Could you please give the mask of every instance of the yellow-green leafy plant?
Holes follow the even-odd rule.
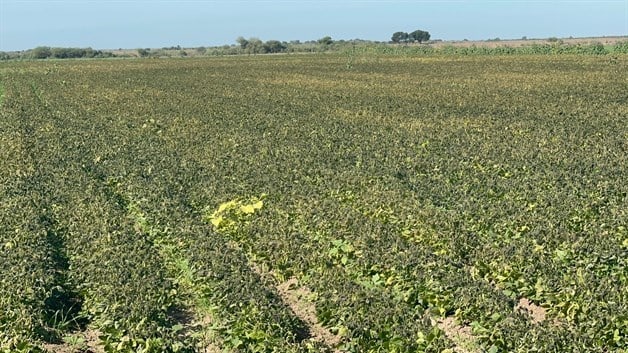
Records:
[[[259,197],[254,197],[246,199],[237,198],[220,204],[219,207],[212,212],[209,207],[205,208],[205,213],[203,217],[206,222],[211,223],[214,229],[218,232],[236,234],[240,226],[247,223],[252,215],[261,210],[264,205],[264,199],[267,195],[263,194]]]

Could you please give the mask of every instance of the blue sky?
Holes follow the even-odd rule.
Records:
[[[230,0],[0,0],[0,51],[22,50],[39,46],[88,47],[102,49],[178,46],[189,47],[233,44],[238,36],[283,40],[310,40],[329,35],[336,39],[364,39],[388,41],[394,31],[428,30],[433,38],[448,40],[500,38],[504,39],[529,38],[601,36],[608,35],[628,35],[628,0],[554,1],[462,0],[456,1],[384,0],[380,1],[358,0]]]

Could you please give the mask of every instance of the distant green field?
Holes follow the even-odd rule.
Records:
[[[218,352],[626,352],[628,348],[628,56],[409,56],[322,54],[223,58],[14,62],[0,64],[3,99],[0,115],[0,352]]]

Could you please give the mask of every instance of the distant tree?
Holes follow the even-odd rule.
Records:
[[[103,52],[100,50],[95,50],[90,47],[83,49],[83,57],[92,58],[97,57],[101,57],[103,56]]]
[[[248,39],[248,43],[246,47],[248,53],[251,54],[255,54],[262,53],[264,49],[263,42],[258,38],[253,37]]]
[[[49,47],[44,46],[40,46],[33,49],[32,48],[31,54],[32,58],[39,59],[43,59],[51,57],[52,53],[51,48]]]
[[[266,53],[279,53],[285,51],[287,47],[281,42],[277,40],[269,40],[263,44],[263,51]]]
[[[589,48],[590,53],[598,55],[601,55],[608,54],[608,52],[602,43],[598,42],[597,42],[590,45],[590,50]]]
[[[240,45],[241,49],[246,49],[248,47],[249,43],[249,41],[243,37],[241,36],[236,39],[236,42]]]
[[[56,58],[62,59],[71,57],[71,50],[68,48],[51,48],[51,57]]]
[[[322,45],[329,45],[333,44],[333,41],[331,37],[330,36],[326,36],[318,40],[318,43]]]
[[[415,30],[408,35],[410,40],[415,41],[420,43],[422,42],[429,41],[430,37],[430,36],[429,32],[421,30]]]
[[[141,48],[137,50],[139,56],[142,57],[146,57],[150,55],[150,50],[149,48],[145,49]]]
[[[63,59],[70,58],[76,58],[93,57],[93,53],[94,51],[90,48],[85,49],[81,48],[51,48],[51,56],[55,58]]]
[[[396,43],[405,42],[407,41],[409,37],[408,33],[399,31],[394,33],[393,34],[391,38],[392,42]]]

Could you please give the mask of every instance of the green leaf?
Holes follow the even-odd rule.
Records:
[[[232,337],[229,341],[234,348],[240,348],[242,347],[244,342],[240,339],[237,337]]]
[[[246,337],[250,339],[252,339],[256,341],[260,341],[264,340],[267,336],[267,335],[264,331],[260,330],[254,330],[246,334]]]

